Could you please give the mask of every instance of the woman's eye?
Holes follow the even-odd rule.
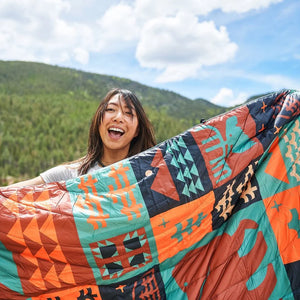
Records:
[[[128,115],[132,116],[134,114],[130,111],[126,111],[125,113]]]
[[[104,111],[110,112],[114,112],[114,109],[112,108],[106,108],[106,110]]]

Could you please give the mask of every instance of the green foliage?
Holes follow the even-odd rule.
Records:
[[[16,62],[0,62],[0,186],[7,184],[7,179],[11,177],[15,181],[36,177],[41,172],[60,163],[77,159],[86,153],[89,125],[92,117],[100,101],[110,88],[117,87],[129,89],[135,92],[143,104],[148,115],[154,127],[158,143],[181,133],[199,123],[202,118],[206,119],[226,111],[223,107],[216,106],[203,99],[191,100],[172,92],[148,87],[127,79],[104,75],[88,73],[70,69],[36,63]]]
[[[86,147],[87,134],[87,130],[91,116],[96,108],[95,102],[91,101],[78,101],[74,106],[74,100],[68,96],[57,96],[53,95],[40,98],[36,97],[5,96],[1,95],[0,100],[1,109],[0,112],[1,127],[0,143],[1,153],[0,157],[1,175],[2,179],[8,176],[12,176],[18,178],[26,178],[37,176],[39,172],[59,163],[76,159],[83,155]]]

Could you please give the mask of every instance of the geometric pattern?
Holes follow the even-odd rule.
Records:
[[[289,174],[294,181],[300,182],[300,158],[299,154],[300,150],[300,121],[296,120],[292,130],[291,130],[283,136],[285,143],[287,151],[285,155],[285,159],[289,161],[292,166]]]
[[[64,182],[23,188],[7,187],[0,190],[0,294],[3,299],[94,299],[245,299],[299,299],[300,293],[300,131],[300,92],[284,91],[267,95],[205,122],[142,153],[94,173]]]
[[[200,214],[198,214],[197,218],[194,222],[193,218],[188,219],[187,222],[187,226],[183,229],[182,223],[178,223],[175,225],[177,230],[175,234],[170,237],[172,238],[176,238],[180,243],[183,239],[183,234],[185,233],[190,234],[194,231],[193,230],[192,228],[196,226],[199,227],[201,226],[201,223],[204,218],[208,216],[207,215],[203,215],[202,211]]]
[[[205,164],[214,189],[217,188],[221,185],[227,182],[239,174],[242,170],[248,166],[251,161],[263,153],[263,148],[256,136],[256,125],[254,119],[248,118],[249,114],[249,110],[245,105],[238,110],[239,113],[230,112],[222,116],[222,122],[216,122],[215,120],[211,120],[192,129],[192,133],[197,143],[204,158]]]
[[[191,193],[197,195],[199,190],[204,191],[203,185],[200,178],[200,175],[196,166],[193,158],[181,135],[176,142],[175,138],[172,142],[167,144],[166,154],[167,156],[169,152],[172,156],[172,161],[169,163],[177,169],[177,174],[176,179],[184,183],[183,189],[179,191],[181,193],[191,198]]]
[[[30,300],[39,300],[43,299],[48,300],[80,300],[102,300],[99,290],[99,286],[95,285],[91,285],[79,286],[79,285],[72,288],[68,288],[67,290],[62,290],[51,292],[52,293],[43,294],[43,298],[39,297],[31,297]]]
[[[268,247],[262,232],[258,233],[257,238],[254,245],[248,243],[244,246],[243,243],[259,225],[253,220],[244,219],[240,222],[236,231],[231,235],[225,233],[212,239],[210,243],[202,247],[193,250],[186,254],[186,257],[173,269],[173,276],[180,287],[187,295],[187,299],[214,299],[213,295],[221,295],[225,290],[224,299],[244,299],[245,294],[247,299],[269,299],[273,291],[277,281],[272,262],[269,262],[266,267],[266,271],[261,276],[261,280],[258,286],[253,289],[247,287],[248,283],[245,281],[244,276],[251,277],[252,273],[256,272],[266,255]],[[246,247],[244,256],[239,251],[243,246]],[[224,262],[226,263],[226,268],[219,268]],[[245,275],[244,269],[248,270]],[[260,297],[257,295],[265,295]]]
[[[140,229],[108,239],[92,243],[90,245],[95,260],[99,268],[103,280],[118,278],[123,275],[136,269],[141,268],[153,261],[146,234],[144,228],[140,228]]]
[[[172,207],[176,207],[195,200],[209,192],[212,186],[204,161],[198,146],[195,140],[188,131],[185,135],[180,135],[169,140],[163,143],[156,149],[152,150],[153,156],[138,164],[134,160],[132,166],[138,181],[142,183],[139,187],[141,191],[150,216],[151,217],[170,209]],[[144,169],[144,173],[139,171]]]
[[[254,175],[258,160],[255,160],[244,170],[233,180],[228,181],[227,183],[215,189],[214,188],[215,199],[217,199],[214,209],[212,213],[213,221],[213,228],[216,229],[218,228],[235,213],[244,208],[256,202],[261,200],[261,197],[258,183]]]
[[[34,191],[28,187],[27,193],[23,193],[13,192],[8,194],[6,200],[1,203],[2,207],[2,212],[13,216],[9,221],[2,225],[2,232],[6,232],[6,238],[19,246],[17,251],[13,247],[13,256],[14,262],[17,266],[21,282],[27,282],[23,286],[23,293],[37,294],[50,288],[65,288],[76,284],[77,276],[72,273],[78,269],[71,265],[70,258],[65,256],[64,247],[60,242],[60,232],[56,230],[56,226],[61,227],[59,224],[65,219],[55,211],[56,204],[69,196],[65,191],[57,193],[54,186],[48,188]],[[77,234],[73,234],[70,240],[79,246],[79,241],[76,241]],[[72,235],[72,222],[69,221],[67,227]],[[65,202],[65,212],[68,212],[68,202]],[[27,219],[22,218],[23,213],[31,217]],[[83,251],[77,251],[79,258]],[[10,250],[10,243],[5,247]],[[86,262],[83,255],[83,263]],[[26,264],[26,268],[21,267]],[[92,283],[95,280],[91,279]]]
[[[243,153],[252,148],[255,144],[243,130],[239,125],[237,116],[231,116],[226,120],[225,133],[225,138],[222,134],[219,129],[213,126],[208,125],[204,125],[197,129],[198,132],[204,130],[210,132],[209,137],[201,140],[201,144],[206,145],[205,152],[209,154],[213,152],[212,158],[209,162],[214,177],[217,184],[231,175],[232,171],[230,167],[226,161],[226,157],[228,157],[229,153]]]
[[[161,263],[173,257],[178,253],[183,253],[195,244],[195,239],[200,239],[206,236],[210,232],[212,231],[212,217],[211,212],[213,211],[215,200],[214,194],[212,191],[195,200],[173,208],[155,216],[150,219],[151,225],[155,239],[159,262]]]
[[[52,286],[59,288],[72,284],[76,284],[71,270],[71,266],[67,261],[59,244],[56,232],[50,203],[47,200],[42,202],[44,210],[48,210],[49,212],[43,222],[38,222],[36,216],[38,211],[35,205],[35,200],[40,203],[41,197],[45,199],[50,199],[46,189],[41,195],[28,193],[23,199],[23,204],[29,205],[22,205],[16,202],[12,202],[8,200],[3,203],[5,207],[9,209],[17,218],[13,225],[7,233],[7,237],[20,245],[20,251],[14,260],[21,262],[27,260],[27,268],[25,272],[30,275],[28,280],[31,285],[30,289],[45,290],[47,286]],[[29,223],[23,224],[22,219],[18,217],[17,212],[21,210],[33,215]],[[46,240],[48,245],[47,250],[43,246]],[[9,199],[17,196],[12,194]]]
[[[107,299],[107,295],[113,295],[111,299],[154,299],[158,300],[162,299],[166,299],[163,282],[158,266],[154,266],[154,267],[139,275],[123,281],[117,283],[113,283],[108,285],[99,285],[99,290],[101,295],[103,299]],[[128,298],[128,291],[130,291],[130,295]]]

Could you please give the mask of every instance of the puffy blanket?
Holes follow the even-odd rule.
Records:
[[[300,92],[284,90],[263,97],[200,124],[140,154],[105,168],[91,175],[87,175],[68,181],[32,187],[2,189],[0,195],[1,228],[0,233],[0,299],[9,299],[194,299],[300,299],[300,158]]]

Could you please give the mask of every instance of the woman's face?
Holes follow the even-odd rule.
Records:
[[[133,106],[130,109],[125,102],[120,94],[116,94],[110,99],[104,112],[102,121],[99,127],[99,133],[103,142],[104,152],[109,151],[116,150],[121,151],[122,155],[126,157],[128,153],[132,139],[138,135],[138,121],[137,117],[136,112]]]

